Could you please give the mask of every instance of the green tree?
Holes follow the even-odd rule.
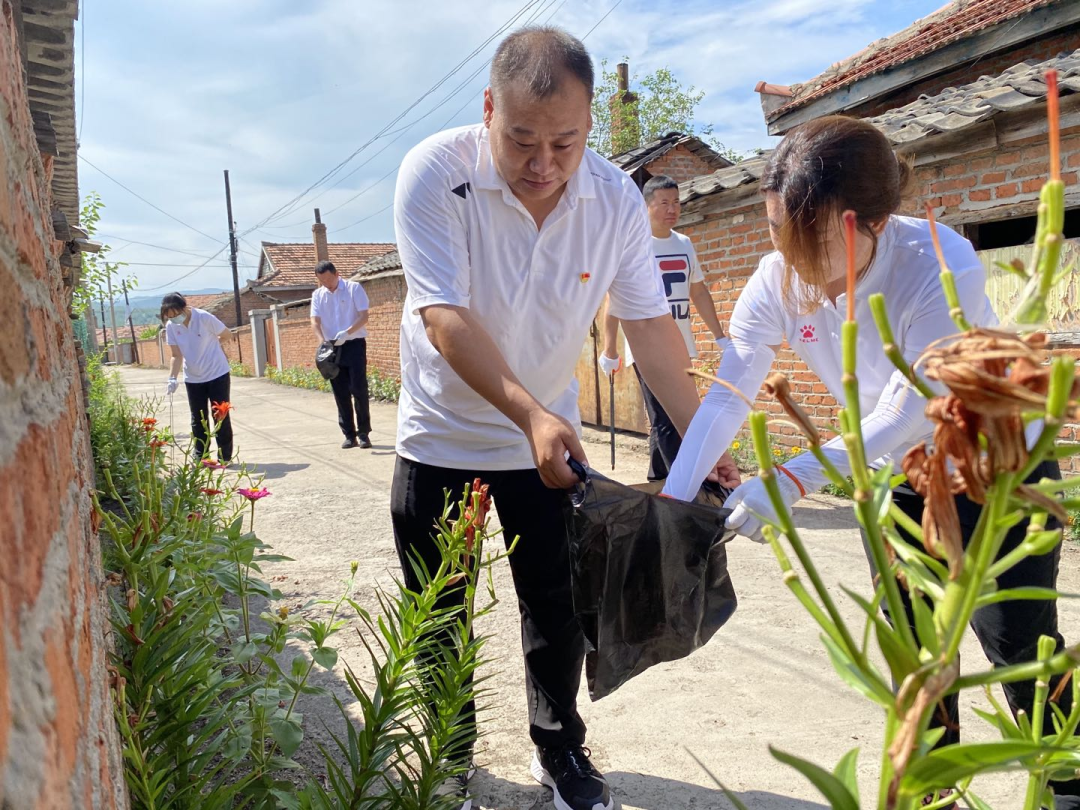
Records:
[[[710,144],[719,153],[735,163],[742,157],[739,153],[726,147],[712,135],[713,125],[700,125],[693,120],[695,111],[705,97],[705,93],[692,86],[685,88],[668,68],[661,68],[641,78],[635,73],[630,80],[630,88],[637,100],[629,103],[611,102],[618,90],[618,74],[609,70],[607,60],[601,60],[601,78],[596,87],[592,108],[593,127],[587,144],[601,155],[608,156],[622,153],[674,131],[695,136]],[[626,123],[614,132],[612,124],[616,116]]]
[[[114,296],[118,294],[121,280],[126,282],[129,292],[137,287],[138,281],[133,274],[121,279],[118,275],[118,271],[127,265],[122,262],[110,262],[107,257],[111,247],[103,243],[98,253],[82,252],[80,281],[73,293],[72,310],[77,315],[81,315],[97,300],[108,298],[109,281],[111,276]],[[80,225],[92,239],[96,231],[104,204],[97,192],[91,192],[85,197],[80,213]]]

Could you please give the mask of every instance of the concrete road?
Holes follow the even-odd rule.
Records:
[[[783,584],[770,548],[739,539],[729,546],[730,569],[740,602],[736,614],[706,647],[681,662],[657,666],[598,703],[591,703],[583,686],[580,698],[594,760],[627,810],[731,807],[689,754],[694,753],[753,810],[807,810],[826,806],[814,788],[799,774],[777,763],[767,750],[769,744],[831,768],[847,750],[861,748],[859,771],[865,806],[872,807],[882,728],[882,715],[843,683],[831,667],[812,622]],[[288,606],[337,595],[352,559],[360,562],[361,602],[373,606],[372,586],[391,586],[397,565],[388,508],[394,457],[395,406],[373,403],[373,450],[343,450],[331,395],[276,386],[264,380],[233,378],[233,416],[239,457],[260,471],[274,496],[260,502],[256,528],[261,538],[296,561],[276,564],[267,573],[285,593]],[[501,565],[494,581],[502,602],[479,629],[490,635],[491,707],[480,717],[485,736],[478,749],[480,769],[472,784],[480,807],[490,810],[552,808],[550,792],[532,782],[518,619],[508,567]],[[797,522],[826,582],[850,619],[857,614],[839,588],[841,583],[868,596],[868,570],[849,504],[816,495],[794,510]],[[1012,774],[981,779],[981,795],[999,810],[1010,810],[1022,804],[1024,780]],[[346,663],[364,674],[364,653],[354,634],[335,637],[342,654],[335,672],[319,680],[343,700],[350,699],[342,674]],[[120,376],[132,395],[162,397],[165,375],[162,371],[124,368]],[[334,726],[341,721],[329,700],[305,701],[307,741],[327,739],[318,718]],[[639,442],[622,441],[639,449],[620,450],[614,477],[626,482],[642,481],[647,464]],[[975,693],[962,698],[965,739],[993,739],[993,734],[970,710],[984,699]],[[1060,590],[1080,593],[1080,550],[1070,545],[1064,552]],[[1073,642],[1080,636],[1080,605],[1067,599],[1061,603],[1062,629]],[[964,650],[964,671],[984,670],[986,661],[972,640]],[[596,468],[608,467],[607,446],[585,445]],[[176,397],[176,430],[183,433],[189,417],[185,399]]]

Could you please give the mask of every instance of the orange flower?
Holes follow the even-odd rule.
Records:
[[[219,422],[225,419],[233,408],[230,401],[222,401],[220,402],[211,402],[212,410],[215,421]]]
[[[143,428],[146,432],[150,432],[154,427],[157,423],[157,419],[150,417],[142,419],[142,424]]]
[[[201,461],[202,466],[209,469],[218,470],[222,470],[226,469],[226,465],[221,464],[213,459],[207,458]]]
[[[470,493],[470,503],[466,508],[463,518],[466,524],[465,537],[467,551],[471,552],[475,541],[476,528],[485,526],[487,514],[491,504],[491,498],[489,494],[489,485],[482,483],[480,478],[475,478]],[[479,493],[479,498],[474,497]]]
[[[223,494],[222,490],[211,488],[201,488],[201,492],[206,495],[211,497]]]

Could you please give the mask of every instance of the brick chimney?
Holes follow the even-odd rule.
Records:
[[[609,101],[611,116],[611,135],[612,153],[617,154],[640,145],[641,135],[637,104],[638,96],[629,90],[629,63],[617,63],[617,91]]]
[[[325,224],[321,223],[320,210],[314,208],[315,222],[312,227],[312,231],[316,254],[316,263],[329,259],[329,255],[327,241],[327,229]]]

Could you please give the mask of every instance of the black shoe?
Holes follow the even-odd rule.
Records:
[[[359,444],[360,448],[365,449],[369,449],[373,446],[370,441],[369,434],[364,433],[360,435],[360,440]]]
[[[559,748],[535,750],[530,771],[537,781],[554,791],[554,805],[557,810],[613,810],[614,804],[604,777],[589,762],[590,751],[577,743],[569,742]]]
[[[359,446],[355,437],[353,438],[346,438],[341,445],[342,449],[348,449]]]
[[[469,793],[468,786],[469,781],[475,772],[475,768],[470,765],[468,771],[447,779],[436,791],[436,796],[454,797],[457,810],[472,810],[472,798]],[[460,805],[456,804],[460,799]]]
[[[922,805],[925,806],[937,805],[940,801],[945,800],[953,795],[953,790],[949,789],[943,789],[930,794],[923,798]],[[958,805],[955,802],[940,809],[942,810],[957,810]]]

